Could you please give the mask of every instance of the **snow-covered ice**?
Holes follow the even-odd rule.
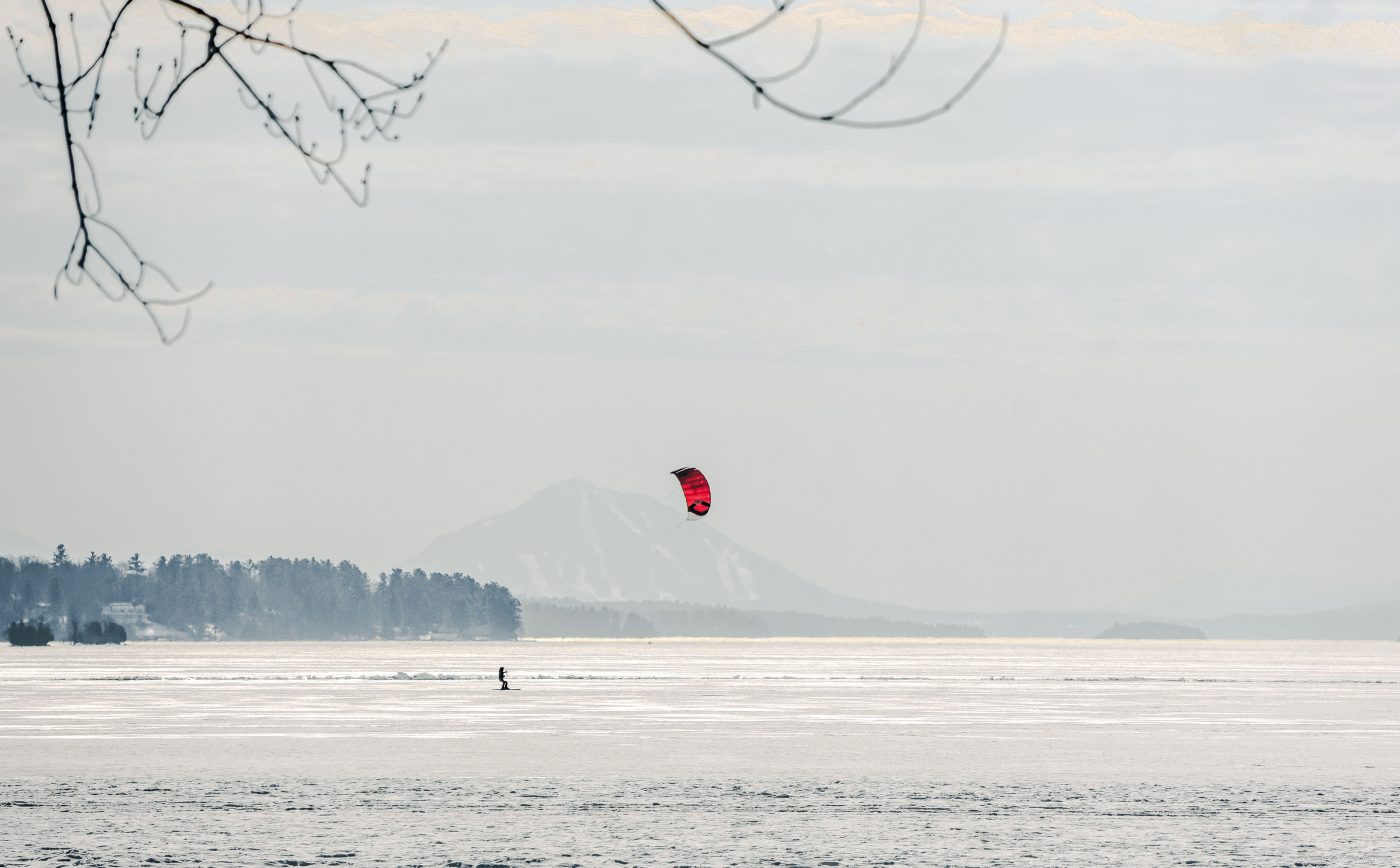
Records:
[[[1026,865],[1043,864],[1396,865],[1400,857],[1400,643],[1132,642],[1049,640],[629,640],[605,641],[144,644],[0,650],[0,864],[21,864],[760,865]],[[498,665],[506,665],[515,693],[493,689]]]

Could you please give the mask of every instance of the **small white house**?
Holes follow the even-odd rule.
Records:
[[[130,632],[149,625],[150,621],[146,613],[144,604],[137,604],[122,602],[116,602],[104,606],[101,613],[103,618],[117,623]]]

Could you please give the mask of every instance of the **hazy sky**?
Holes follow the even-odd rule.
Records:
[[[374,146],[373,204],[363,211],[315,184],[290,151],[264,134],[217,70],[198,83],[155,140],[142,143],[126,116],[130,75],[109,69],[111,101],[91,143],[110,217],[185,283],[217,282],[182,343],[164,348],[135,304],[110,305],[88,288],[48,291],[73,229],[55,115],[17,85],[0,89],[0,527],[81,550],[349,557],[374,570],[404,561],[437,535],[508,508],[562,477],[666,496],[674,466],[701,465],[716,485],[715,526],[833,590],[933,608],[1179,607],[1195,587],[1244,594],[1275,585],[1324,598],[1339,588],[1396,582],[1400,491],[1400,11],[1390,3],[1156,2],[933,4],[929,35],[872,116],[932,105],[951,92],[990,46],[1003,8],[1014,21],[1005,55],[953,115],[914,129],[860,133],[752,110],[742,84],[682,40],[646,3],[312,2],[300,37],[405,70],[446,34],[453,41],[401,143]],[[775,70],[797,57],[815,12],[829,37],[814,69],[791,93],[813,105],[835,104],[879,72],[910,22],[911,3],[824,0],[748,55]],[[694,4],[696,20],[716,31],[752,18],[739,6]],[[34,4],[5,3],[8,23],[37,38]]]

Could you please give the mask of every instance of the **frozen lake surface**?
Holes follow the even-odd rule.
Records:
[[[1400,865],[1400,643],[1124,642],[1053,640],[635,640],[496,643],[288,643],[164,644],[0,650],[0,864],[397,865],[1063,865]],[[516,692],[494,690],[498,665],[506,665]]]

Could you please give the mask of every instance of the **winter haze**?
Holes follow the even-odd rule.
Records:
[[[751,108],[744,88],[641,3],[309,3],[298,34],[406,70],[445,35],[453,42],[402,142],[373,148],[373,198],[364,211],[315,181],[243,111],[228,79],[211,74],[154,140],[143,143],[124,114],[130,79],[112,70],[112,101],[90,145],[112,216],[185,283],[215,282],[183,342],[163,348],[134,304],[110,305],[88,288],[49,292],[72,226],[54,114],[18,86],[0,90],[0,385],[6,416],[0,448],[0,543],[90,550],[347,557],[374,571],[406,563],[438,538],[514,508],[566,478],[674,503],[673,467],[700,465],[714,480],[717,505],[703,525],[833,593],[938,610],[1097,608],[1192,613],[1297,610],[1396,597],[1400,484],[1400,298],[1393,290],[1400,222],[1400,12],[1379,3],[989,2],[932,5],[929,35],[874,113],[890,114],[943,99],[991,47],[1002,10],[1014,21],[1006,52],[972,96],[947,117],[913,129],[864,133],[822,127]],[[839,100],[898,47],[911,17],[905,4],[814,4],[764,46],[778,67],[799,57],[813,15],[823,14],[828,37],[804,98]],[[33,36],[43,27],[29,4],[6,4],[6,22]],[[695,12],[716,29],[743,19],[740,7],[715,3]]]

